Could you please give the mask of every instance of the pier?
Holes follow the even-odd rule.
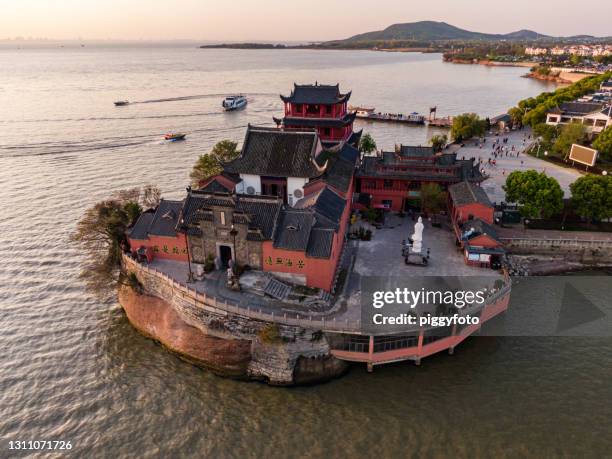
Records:
[[[354,113],[356,118],[369,121],[387,122],[404,124],[421,125],[428,125],[433,127],[450,128],[453,122],[453,117],[449,116],[440,118],[436,118],[436,107],[430,108],[430,114],[428,118],[421,114],[414,112],[409,114],[397,113],[390,113],[376,112],[375,108],[355,106],[351,106],[348,112]]]

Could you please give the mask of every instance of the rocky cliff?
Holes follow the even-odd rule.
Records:
[[[273,385],[311,384],[325,381],[339,376],[347,370],[347,363],[332,356],[325,336],[315,331],[292,327],[271,325],[278,328],[279,338],[269,343],[262,339],[261,331],[272,324],[241,317],[216,314],[210,311],[200,310],[195,313],[189,313],[184,304],[179,305],[170,300],[151,294],[151,291],[166,291],[160,285],[147,289],[155,281],[141,274],[138,279],[143,283],[146,293],[137,293],[129,287],[120,287],[119,300],[131,324],[146,336],[156,340],[185,359],[210,370],[219,375],[237,378],[264,381]]]

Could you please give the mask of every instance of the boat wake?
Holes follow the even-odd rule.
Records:
[[[168,141],[162,139],[166,133],[160,132],[145,135],[123,136],[116,136],[97,139],[70,141],[42,142],[34,142],[17,145],[6,145],[0,146],[0,157],[10,158],[17,157],[56,155],[92,152],[104,150],[109,150],[147,145],[167,145]],[[246,127],[246,123],[234,126],[222,128],[198,128],[189,130],[190,134],[215,132],[218,133],[228,132],[226,133],[240,132]]]

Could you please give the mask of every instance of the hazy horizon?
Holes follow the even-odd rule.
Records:
[[[0,40],[22,37],[33,37],[55,41],[68,40],[96,41],[101,40],[128,41],[258,41],[297,42],[341,39],[360,33],[382,29],[392,24],[426,20],[441,21],[472,31],[488,33],[507,33],[529,28],[545,35],[560,36],[584,35],[611,36],[612,32],[609,19],[612,15],[612,2],[595,0],[588,3],[589,9],[578,3],[560,6],[554,1],[516,0],[502,9],[492,7],[492,3],[484,0],[440,0],[434,3],[418,4],[417,8],[410,7],[405,0],[379,0],[373,12],[371,1],[359,0],[311,1],[307,4],[288,6],[287,0],[235,0],[231,2],[216,0],[184,0],[179,3],[168,0],[149,1],[135,0],[122,4],[115,0],[67,0],[52,2],[45,0],[22,0],[18,2],[1,0],[3,14],[0,18]]]

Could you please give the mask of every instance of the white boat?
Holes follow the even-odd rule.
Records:
[[[223,108],[227,111],[231,111],[240,109],[244,108],[247,104],[247,98],[242,95],[232,95],[225,98],[222,103]]]

